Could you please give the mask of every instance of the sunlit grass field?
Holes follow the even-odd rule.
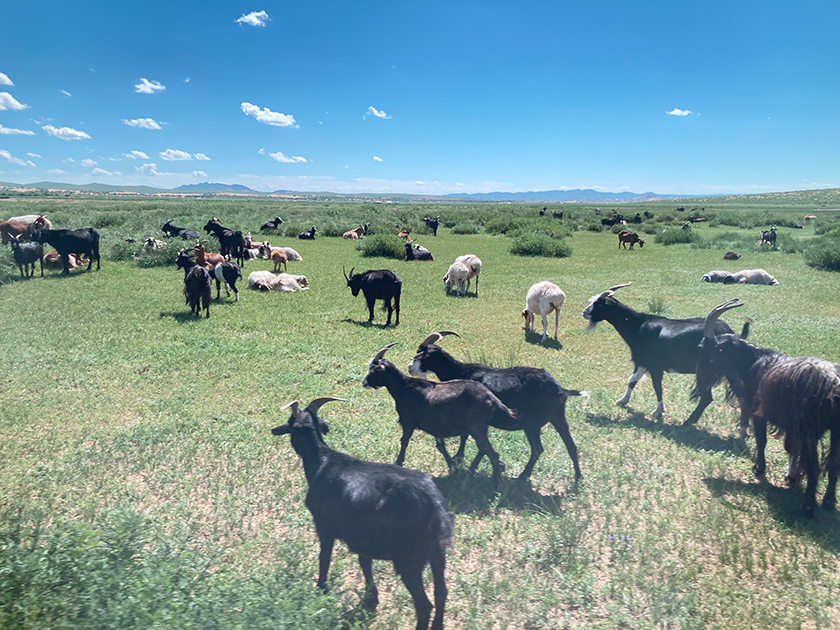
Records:
[[[200,201],[156,204],[108,201],[88,204],[32,203],[33,213],[49,209],[57,228],[103,223],[102,270],[18,281],[11,267],[0,293],[0,428],[0,628],[413,628],[411,599],[388,562],[373,563],[381,601],[377,615],[367,616],[359,607],[362,577],[354,556],[337,544],[328,596],[316,591],[318,538],[303,502],[307,486],[299,460],[286,438],[272,437],[270,429],[288,418],[281,405],[328,395],[349,399],[324,406],[330,447],[370,461],[393,462],[399,448],[399,425],[389,393],[361,388],[368,361],[383,345],[398,342],[387,356],[404,370],[425,335],[445,328],[459,333],[440,342],[455,358],[499,366],[528,365],[547,369],[566,387],[592,391],[591,399],[570,398],[568,416],[585,478],[577,484],[563,442],[550,426],[543,430],[544,451],[528,484],[515,481],[530,453],[524,434],[491,431],[491,441],[507,464],[506,479],[494,489],[486,459],[475,477],[464,471],[449,475],[431,437],[417,432],[409,446],[406,466],[432,474],[455,515],[455,543],[448,556],[447,628],[820,628],[840,625],[840,515],[820,510],[815,521],[801,520],[802,488],[784,484],[787,460],[780,441],[769,439],[767,481],[751,476],[753,438],[736,439],[735,412],[721,390],[696,427],[680,426],[692,409],[690,376],[666,374],[664,421],[650,420],[656,401],[648,379],[638,385],[628,408],[615,406],[633,369],[625,343],[608,323],[589,334],[581,314],[592,295],[627,281],[616,297],[637,310],[677,317],[701,316],[733,296],[747,305],[723,317],[737,331],[747,316],[753,320],[749,341],[788,353],[840,360],[840,274],[810,269],[800,253],[746,252],[739,261],[723,261],[721,250],[649,242],[640,250],[619,250],[615,234],[574,229],[579,207],[572,214],[569,258],[514,257],[506,236],[422,232],[422,216],[447,215],[452,225],[468,219],[469,209],[269,204]],[[332,236],[305,243],[287,235],[269,237],[273,245],[293,246],[303,257],[288,272],[307,275],[311,289],[297,293],[253,293],[242,286],[240,301],[213,299],[209,319],[193,319],[182,295],[183,273],[170,266],[148,268],[109,259],[110,247],[128,237],[157,236],[165,219],[198,230],[211,215],[256,235],[258,225],[278,213],[303,229],[327,220],[351,228],[368,215],[381,232],[398,222],[411,225],[436,260],[418,263],[360,256],[353,242]],[[381,310],[369,326],[364,299],[350,296],[341,268],[393,268],[403,281],[401,325],[386,328]],[[557,342],[523,332],[521,312],[529,285],[550,279],[567,293]],[[484,263],[478,297],[444,296],[442,277],[457,255],[476,253]],[[708,270],[769,270],[780,286],[728,286],[699,282]],[[756,232],[695,223],[693,230],[703,238]],[[533,217],[538,208],[501,206],[474,212]],[[780,236],[808,241],[815,231],[779,228]],[[0,201],[4,215],[23,214],[30,205]],[[248,261],[243,273],[271,268],[270,261]]]

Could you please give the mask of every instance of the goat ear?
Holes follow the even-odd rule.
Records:
[[[318,424],[318,428],[321,434],[324,435],[328,434],[330,428],[328,423],[319,417],[317,418]]]

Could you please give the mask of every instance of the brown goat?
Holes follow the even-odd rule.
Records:
[[[287,271],[287,255],[282,250],[278,249],[273,249],[271,253],[271,259],[274,264],[274,272],[276,273],[282,264],[284,271],[288,272]]]
[[[215,253],[207,253],[204,246],[205,241],[199,241],[193,249],[195,256],[196,263],[209,269],[215,267],[216,264],[225,262],[225,258],[223,255]]]

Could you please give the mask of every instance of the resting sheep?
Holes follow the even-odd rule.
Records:
[[[526,296],[526,308],[522,311],[522,315],[525,319],[525,329],[534,333],[534,319],[536,312],[541,315],[543,327],[543,334],[541,342],[545,342],[547,338],[547,317],[553,310],[556,314],[554,339],[557,340],[560,313],[566,298],[565,293],[558,287],[549,281],[542,281],[531,286]]]
[[[778,285],[778,281],[766,271],[762,269],[755,269],[751,270],[743,270],[733,274],[733,282],[743,284],[774,285]]]
[[[286,273],[280,273],[271,282],[271,288],[278,291],[287,292],[291,292],[308,289],[309,285],[308,281],[304,275],[293,275]]]
[[[276,276],[271,271],[254,271],[249,275],[248,282],[248,288],[253,290],[270,291],[272,288],[272,283]]]

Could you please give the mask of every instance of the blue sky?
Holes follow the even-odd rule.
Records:
[[[581,188],[677,194],[746,193],[840,187],[840,3],[803,1],[723,2],[318,2],[65,2],[6,2],[0,13],[0,181],[130,184],[169,187],[206,181],[244,184],[256,190],[422,193],[517,191]]]

